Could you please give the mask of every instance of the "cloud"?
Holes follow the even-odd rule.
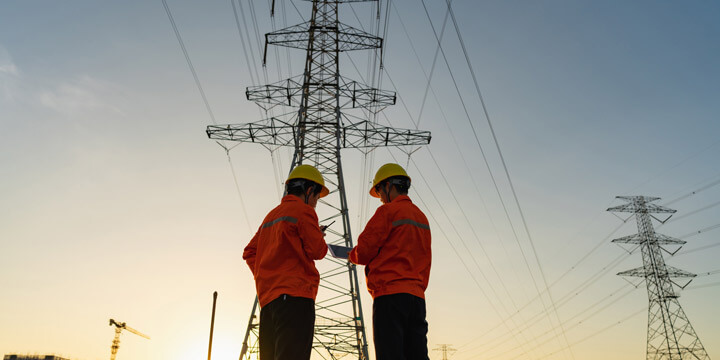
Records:
[[[13,100],[18,87],[18,81],[21,75],[21,74],[18,68],[12,60],[7,50],[2,46],[0,46],[0,99],[7,100]]]
[[[8,64],[4,64],[0,63],[0,74],[5,75],[19,76],[19,71],[18,71],[16,66],[12,63]]]
[[[123,114],[121,110],[104,99],[111,97],[112,85],[93,78],[89,76],[84,76],[78,79],[63,83],[50,90],[41,91],[39,94],[39,101],[42,105],[59,113],[66,115],[79,115],[85,113],[100,111],[111,111],[119,114]]]
[[[77,116],[98,113],[96,112],[123,114],[119,108],[110,102],[114,99],[118,99],[118,89],[113,84],[85,75],[57,80],[34,77],[32,71],[24,74],[19,66],[15,64],[6,48],[0,45],[0,101],[35,107],[40,106],[66,116]]]
[[[19,75],[19,71],[13,62],[10,56],[8,51],[0,44],[0,76],[10,75],[17,76]]]

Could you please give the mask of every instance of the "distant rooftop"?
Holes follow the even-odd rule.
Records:
[[[26,355],[10,354],[4,355],[3,360],[69,360],[69,359],[54,355]]]

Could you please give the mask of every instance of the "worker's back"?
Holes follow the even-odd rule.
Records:
[[[366,265],[367,287],[373,298],[384,295],[400,293],[408,293],[424,299],[424,292],[428,285],[431,263],[431,236],[427,218],[418,207],[414,205],[408,196],[402,195],[379,207],[359,237],[356,258],[350,259]]]
[[[243,256],[252,270],[256,283],[256,288],[260,305],[263,306],[279,296],[285,294],[292,296],[309,298],[314,300],[317,294],[319,281],[319,275],[313,260],[323,259],[327,251],[322,232],[319,227],[317,215],[312,207],[302,202],[301,198],[291,195],[286,195],[282,200],[281,204],[269,212],[254,237],[245,249]]]

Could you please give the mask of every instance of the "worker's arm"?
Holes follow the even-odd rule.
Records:
[[[320,229],[317,216],[314,210],[309,210],[302,213],[298,222],[298,230],[303,246],[303,250],[310,259],[317,260],[324,258],[328,250],[327,245],[324,239],[324,232]]]
[[[245,248],[243,254],[243,258],[248,265],[254,276],[255,273],[255,264],[258,238],[259,234],[259,229]]]
[[[356,246],[351,250],[348,258],[350,262],[360,265],[367,265],[372,259],[376,257],[379,251],[389,236],[391,229],[390,222],[388,218],[387,209],[385,206],[380,206],[369,221],[363,231],[358,238]]]

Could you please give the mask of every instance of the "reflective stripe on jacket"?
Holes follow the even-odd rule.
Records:
[[[282,198],[281,203],[266,216],[254,237],[244,249],[243,256],[254,276],[259,302],[261,307],[284,294],[292,296],[315,299],[318,291],[319,274],[313,261],[321,259],[327,254],[327,246],[320,228],[315,210],[293,194]]]
[[[431,234],[427,219],[420,209],[414,205],[408,196],[400,195],[391,202],[379,207],[358,238],[357,246],[350,251],[349,260],[357,265],[366,265],[365,271],[368,290],[373,298],[380,296],[401,293],[408,293],[424,299],[424,293],[428,285],[431,263]]]

